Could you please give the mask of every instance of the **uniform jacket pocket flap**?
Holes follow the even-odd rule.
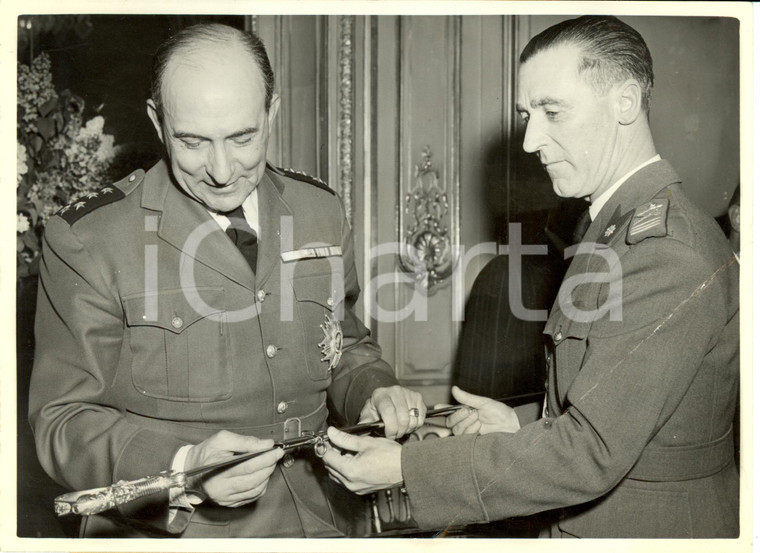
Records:
[[[159,290],[155,292],[135,294],[122,299],[126,319],[128,326],[150,326],[159,327],[177,334],[182,332],[198,320],[223,311],[224,288],[198,288],[190,289]]]
[[[334,273],[324,273],[322,274],[307,275],[294,278],[292,282],[295,297],[299,301],[308,301],[317,303],[332,311],[344,299],[343,280],[342,275]]]
[[[558,344],[567,338],[584,339],[588,337],[593,321],[574,320],[563,313],[558,307],[552,313],[546,324],[543,332],[551,338],[555,344]]]

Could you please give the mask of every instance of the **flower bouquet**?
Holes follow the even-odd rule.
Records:
[[[76,199],[101,188],[111,181],[110,166],[117,152],[113,136],[103,132],[104,120],[100,114],[84,122],[84,100],[68,91],[57,93],[53,85],[50,58],[44,53],[32,60],[31,66],[19,64],[17,90],[17,272],[18,278],[37,274],[42,236],[46,221],[61,208]]]

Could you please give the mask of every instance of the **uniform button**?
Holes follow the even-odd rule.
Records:
[[[285,468],[289,468],[293,466],[295,461],[294,457],[290,454],[286,454],[283,458],[283,465]]]
[[[335,302],[333,298],[332,297],[328,297],[326,301],[326,302],[329,307],[333,307]]]
[[[259,302],[264,302],[264,301],[266,297],[266,292],[262,289],[257,292],[257,298]]]
[[[276,356],[278,348],[275,345],[269,344],[266,349],[266,353],[267,357],[272,358]]]
[[[136,180],[136,175],[132,174],[132,176],[131,174],[128,180],[130,182],[134,182],[135,178]]]
[[[544,422],[544,427],[548,429],[549,428],[552,426],[552,423],[550,419],[546,419]]]
[[[277,411],[280,415],[281,414],[285,413],[288,409],[288,403],[284,401],[281,401],[277,406]]]
[[[554,337],[555,341],[559,341],[562,340],[563,335],[562,335],[561,331],[558,331],[555,335]]]
[[[176,316],[172,319],[171,323],[174,328],[177,329],[181,328],[183,324],[183,322],[182,318]]]

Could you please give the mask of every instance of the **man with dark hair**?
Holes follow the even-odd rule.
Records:
[[[84,518],[82,532],[84,536],[281,537],[341,536],[360,523],[327,498],[338,492],[311,451],[282,452],[273,442],[325,429],[328,413],[349,423],[383,418],[387,436],[396,438],[420,426],[425,410],[421,395],[399,387],[391,368],[380,359],[380,349],[350,310],[359,294],[351,234],[338,195],[318,180],[269,166],[266,160],[268,138],[279,106],[266,53],[257,37],[217,24],[191,27],[168,41],[157,54],[148,114],[167,153],[166,160],[63,208],[48,224],[44,244],[36,325],[36,349],[30,396],[30,414],[41,464],[58,483],[77,491],[173,470],[186,471],[241,453],[265,452],[240,464],[189,479],[188,485],[123,505],[117,511]]]
[[[645,108],[651,79],[651,57],[640,34],[614,17],[583,17],[556,25],[534,38],[524,50],[518,76],[517,109],[526,123],[523,149],[540,157],[559,196],[589,199],[591,223],[574,256],[545,327],[548,378],[544,408],[511,409],[495,401],[453,388],[454,399],[471,406],[448,417],[456,437],[398,445],[390,440],[351,436],[329,429],[332,442],[355,456],[329,451],[324,458],[332,477],[359,494],[403,482],[410,498],[413,518],[425,528],[438,528],[552,511],[557,516],[547,533],[554,537],[736,537],[738,533],[738,475],[733,456],[732,424],[739,376],[738,266],[717,223],[687,198],[673,169],[657,155]]]

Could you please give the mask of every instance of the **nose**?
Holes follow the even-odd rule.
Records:
[[[207,160],[206,169],[207,174],[216,186],[223,186],[229,183],[234,173],[233,160],[227,151],[225,144],[217,145],[210,149],[209,159]]]
[[[545,143],[545,136],[537,121],[534,120],[537,118],[532,118],[527,121],[523,143],[523,148],[525,152],[530,153],[538,152]]]

